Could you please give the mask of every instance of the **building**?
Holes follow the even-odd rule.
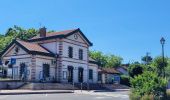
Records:
[[[128,72],[129,64],[123,64],[118,67],[116,67],[116,69],[121,75],[125,75],[128,76],[130,74]]]
[[[99,79],[102,84],[114,84],[112,83],[116,84],[119,84],[120,82],[120,73],[114,68],[101,68],[99,72]]]
[[[51,82],[52,81],[63,82],[67,83],[68,82],[76,82],[74,83],[85,82],[96,83],[98,78],[98,68],[97,63],[88,57],[89,47],[93,45],[92,44],[88,39],[82,32],[80,29],[67,30],[58,32],[48,33],[46,32],[46,28],[41,28],[38,35],[34,37],[27,41],[23,41],[18,39],[14,40],[1,54],[1,59],[5,68],[9,71],[7,71],[7,76],[12,78],[15,79],[19,79],[27,81],[32,81],[36,82],[41,81]]]

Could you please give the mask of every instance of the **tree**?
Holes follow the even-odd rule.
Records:
[[[98,62],[99,62],[100,66],[102,67],[106,66],[107,60],[107,58],[102,52],[98,51],[90,51],[89,54],[90,57]]]
[[[168,80],[170,80],[170,59],[168,57],[168,62],[167,60],[168,64],[167,67],[165,69],[165,75]]]
[[[145,55],[147,56],[142,57],[142,59],[141,59],[144,63],[145,64],[150,64],[152,61],[153,60],[151,56]]]
[[[154,95],[154,97],[163,96],[164,96],[165,92],[166,94],[166,90],[167,80],[165,78],[161,77],[160,78],[156,72],[146,71],[144,71],[141,75],[135,76],[135,77],[130,79],[130,81],[132,89],[131,89],[133,94],[136,94],[140,96],[141,97],[145,95]]]
[[[164,58],[164,62],[163,63],[163,58],[160,56],[156,57],[153,61],[153,62],[152,66],[156,67],[156,70],[158,74],[158,76],[165,76],[163,75],[165,70],[162,70],[165,68],[166,70],[166,68],[168,65],[168,58]]]
[[[123,58],[113,55],[107,55],[107,60],[106,67],[119,67],[120,66],[123,59]]]
[[[129,75],[132,77],[134,77],[143,73],[145,67],[144,66],[144,65],[136,63],[132,64],[131,64],[128,69]]]
[[[90,54],[90,57],[98,62],[99,62],[101,67],[116,67],[120,66],[123,59],[120,57],[113,55],[106,55],[99,51],[90,51],[89,56]]]

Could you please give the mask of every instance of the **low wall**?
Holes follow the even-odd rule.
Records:
[[[18,80],[4,80],[2,81],[1,79],[0,84],[0,89],[15,89],[20,87],[26,83],[24,82],[22,82]]]

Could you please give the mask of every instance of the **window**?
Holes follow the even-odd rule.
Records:
[[[93,70],[91,69],[89,69],[89,79],[93,79]]]
[[[67,72],[65,71],[63,71],[63,79],[67,79]]]
[[[82,60],[83,60],[83,50],[81,49],[79,49],[79,59]]]
[[[73,58],[73,48],[72,47],[68,47],[68,54],[69,58]]]

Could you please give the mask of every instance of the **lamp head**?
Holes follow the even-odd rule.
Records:
[[[165,44],[165,39],[162,37],[160,41],[160,42],[162,45]]]

